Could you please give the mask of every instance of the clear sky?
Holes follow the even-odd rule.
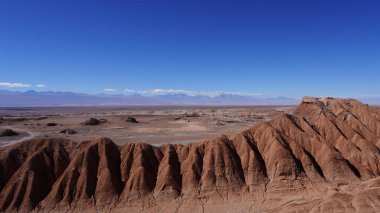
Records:
[[[171,90],[216,91],[237,92],[255,94],[297,96],[309,95],[322,96],[351,96],[380,95],[380,0],[255,0],[243,1],[151,0],[32,0],[0,0],[0,89],[17,90],[47,90],[101,93],[106,89],[114,89],[118,93],[122,93],[126,88],[140,91],[156,89]]]

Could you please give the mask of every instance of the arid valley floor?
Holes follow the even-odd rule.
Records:
[[[290,113],[294,110],[295,106],[223,106],[204,106],[200,107],[180,106],[162,106],[152,107],[142,106],[140,107],[71,107],[41,108],[0,108],[0,129],[11,129],[18,132],[19,136],[5,137],[0,137],[0,146],[36,137],[61,137],[70,139],[78,142],[92,139],[98,136],[108,137],[118,144],[134,142],[140,142],[158,145],[167,143],[176,144],[184,144],[201,141],[213,138],[224,134],[228,135],[245,130],[258,121],[269,121],[274,117],[284,112]],[[83,123],[91,118],[93,118],[104,121],[96,125],[86,125]],[[67,129],[75,130],[75,134],[61,133],[60,132]],[[138,123],[128,122],[128,117],[135,118]]]

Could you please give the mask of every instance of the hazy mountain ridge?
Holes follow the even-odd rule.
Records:
[[[29,91],[23,92],[17,92],[4,90],[0,90],[0,107],[12,107],[65,106],[112,106],[135,105],[296,105],[301,101],[296,99],[287,97],[273,97],[269,98],[265,97],[257,97],[229,94],[222,94],[216,97],[212,97],[201,95],[191,96],[183,94],[173,94],[149,96],[144,96],[137,94],[128,95],[114,94],[99,94],[93,95],[81,93],[65,92],[54,92],[50,91],[44,92]]]

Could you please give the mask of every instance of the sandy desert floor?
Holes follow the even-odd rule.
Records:
[[[235,106],[215,107],[173,107],[130,107],[126,108],[118,107],[67,107],[45,108],[0,108],[0,129],[11,129],[20,134],[16,136],[12,136],[0,137],[0,147],[5,145],[36,137],[62,137],[77,141],[88,140],[98,136],[105,136],[110,138],[116,143],[120,144],[132,142],[141,142],[156,145],[167,143],[183,144],[210,139],[216,136],[233,134],[241,131],[260,121],[267,121],[283,112],[292,113],[294,106],[263,106],[239,107]],[[86,126],[82,124],[90,118],[105,119],[107,122],[92,126]],[[60,133],[61,130],[70,129],[75,130],[75,134]],[[134,117],[139,123],[133,123],[127,122],[128,117]],[[48,123],[54,123],[50,127]]]

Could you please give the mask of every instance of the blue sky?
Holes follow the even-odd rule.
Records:
[[[127,89],[141,92],[182,90],[203,93],[209,91],[220,91],[250,94],[298,96],[308,95],[319,96],[337,96],[354,97],[380,94],[380,1],[374,0],[325,0],[307,1],[303,0],[197,1],[159,0],[155,1],[137,0],[67,0],[63,1],[53,0],[0,0],[0,89],[17,90],[40,90],[69,91],[91,93],[113,92],[122,93]]]

